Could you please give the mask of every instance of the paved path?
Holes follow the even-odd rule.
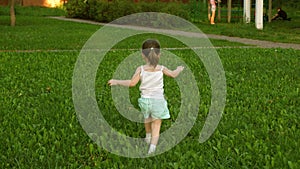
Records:
[[[273,42],[269,41],[259,40],[250,39],[237,37],[232,37],[220,35],[208,34],[204,34],[209,38],[214,39],[218,39],[225,40],[229,41],[242,43],[248,45],[252,45],[263,48],[289,48],[297,50],[300,50],[300,44],[284,43]],[[87,20],[70,18],[62,17],[49,17],[52,18],[62,20],[77,22],[84,23],[92,24],[97,25],[105,25],[105,24],[93,21],[89,21]],[[139,29],[140,31],[141,27],[130,26],[126,26],[127,28],[138,29]],[[192,36],[196,36],[195,33],[189,32],[185,32],[186,35]]]

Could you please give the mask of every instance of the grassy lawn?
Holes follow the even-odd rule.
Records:
[[[299,18],[295,18],[291,21],[276,21],[269,23],[265,23],[264,28],[263,30],[257,30],[254,23],[247,24],[237,23],[230,23],[232,24],[224,23],[215,23],[217,24],[212,26],[205,22],[200,23],[196,23],[196,24],[204,33],[211,34],[216,34],[235,37],[239,37],[253,39],[264,40],[276,42],[291,43],[300,43],[300,16]]]
[[[210,103],[210,82],[204,67],[200,60],[196,58],[191,50],[171,50],[191,68],[196,78],[201,98],[198,117],[194,126],[185,139],[169,151],[155,157],[140,159],[134,159],[122,157],[112,154],[95,144],[87,135],[78,121],[72,99],[72,82],[73,70],[81,48],[93,33],[98,30],[100,26],[78,23],[66,22],[47,18],[43,16],[60,15],[64,13],[43,10],[38,14],[17,15],[17,26],[13,28],[9,27],[9,15],[0,15],[0,96],[1,100],[0,105],[0,168],[175,168],[289,168],[293,169],[300,168],[299,152],[300,148],[299,142],[300,136],[299,116],[300,108],[299,96],[300,83],[300,51],[288,49],[234,48],[224,48],[241,46],[241,44],[224,41],[212,40],[213,45],[222,48],[216,48],[225,70],[227,87],[227,98],[226,107],[218,127],[210,139],[201,144],[197,141],[204,123]],[[182,47],[182,44],[167,37],[156,35],[147,34],[128,38],[113,48],[122,50],[110,51],[105,59],[99,66],[96,82],[96,90],[97,102],[108,122],[118,131],[134,137],[144,137],[143,124],[131,122],[123,118],[114,107],[111,97],[111,90],[106,84],[107,80],[111,78],[115,69],[123,59],[135,51],[122,49],[132,48],[138,51],[141,43],[145,38],[154,37],[160,40],[162,47]],[[171,112],[172,118],[163,122],[162,131],[170,128],[178,113],[178,93],[174,80],[166,78],[166,92]],[[131,103],[137,106],[136,100],[139,96],[138,87],[130,89]],[[211,26],[203,24],[203,32]],[[253,31],[254,38],[260,36]],[[213,28],[221,27],[221,24]]]
[[[222,13],[221,21],[219,22],[216,16],[216,25],[210,25],[207,19],[206,12],[201,12],[204,14],[197,16],[199,18],[195,24],[205,33],[210,34],[216,34],[228,36],[247,38],[254,39],[265,40],[277,42],[292,43],[300,43],[300,14],[299,9],[288,8],[282,7],[287,12],[288,16],[293,19],[290,21],[280,21],[264,22],[264,26],[263,30],[257,30],[255,27],[254,9],[252,9],[251,14],[251,23],[247,24],[243,24],[243,8],[238,9],[234,8],[233,11],[239,10],[239,14],[232,13],[233,18],[231,20],[232,23],[228,24],[226,16],[227,16],[226,9],[223,8],[221,13]],[[273,16],[276,12],[276,7],[273,6]],[[238,16],[238,18],[234,17]]]

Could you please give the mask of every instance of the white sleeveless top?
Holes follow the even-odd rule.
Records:
[[[163,72],[162,72],[164,67],[162,65],[161,68],[159,71],[150,72],[144,70],[143,66],[141,66],[141,74],[140,72],[141,80],[141,84],[139,88],[141,92],[141,97],[144,98],[151,98],[160,99],[164,99],[164,91],[163,86],[164,88],[163,79]]]

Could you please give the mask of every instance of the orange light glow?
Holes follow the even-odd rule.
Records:
[[[45,0],[44,5],[48,7],[57,7],[62,5],[63,4],[62,0]]]

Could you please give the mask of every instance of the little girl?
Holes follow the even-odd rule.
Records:
[[[155,152],[156,146],[158,142],[162,120],[170,118],[169,109],[168,111],[167,103],[164,97],[164,91],[163,74],[173,78],[177,77],[184,68],[183,66],[179,66],[174,70],[172,71],[167,68],[163,66],[158,64],[160,57],[160,45],[157,40],[147,39],[142,45],[142,58],[145,60],[146,64],[141,66],[137,68],[134,74],[130,80],[118,80],[112,79],[108,81],[109,86],[118,85],[133,87],[141,80],[140,88],[141,96],[138,100],[139,106],[145,118],[144,123],[146,132],[146,136],[145,141],[150,145],[149,149],[148,154]]]

